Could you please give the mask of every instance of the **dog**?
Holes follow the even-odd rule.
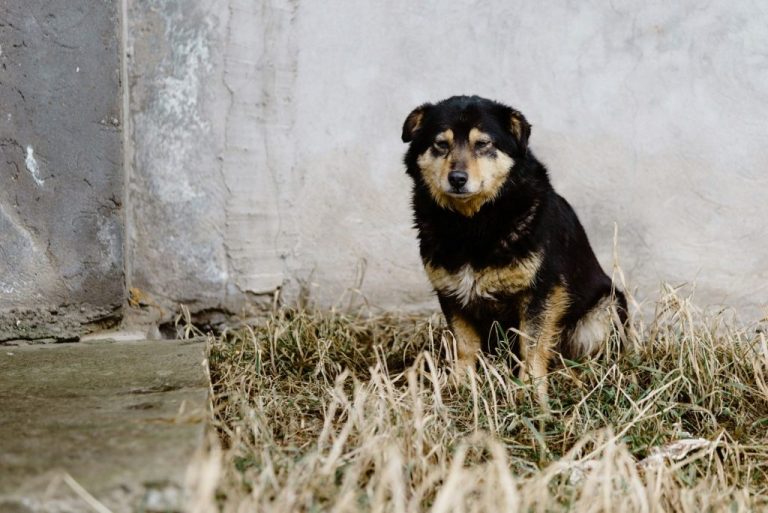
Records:
[[[535,158],[528,145],[532,126],[518,110],[478,96],[455,96],[435,104],[425,103],[408,114],[402,129],[402,142],[410,144],[404,158],[407,174],[413,179],[412,206],[422,262],[456,342],[454,370],[461,377],[475,364],[479,351],[493,349],[489,335],[496,322],[506,332],[518,333],[516,346],[521,363],[519,376],[522,381],[535,383],[540,402],[548,403],[546,375],[557,354],[573,359],[598,355],[610,333],[627,322],[627,299],[600,267],[583,228],[570,204],[553,190],[546,167]]]

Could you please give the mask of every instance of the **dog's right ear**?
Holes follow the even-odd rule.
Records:
[[[509,107],[507,112],[509,123],[509,128],[515,137],[520,148],[520,150],[523,155],[527,152],[528,142],[531,131],[531,126],[523,115],[518,111]]]
[[[427,103],[416,108],[409,114],[404,123],[402,133],[402,141],[405,143],[411,142],[418,131],[421,127],[425,116],[427,112],[432,106],[431,104]]]

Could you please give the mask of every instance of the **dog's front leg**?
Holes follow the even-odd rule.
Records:
[[[477,331],[474,327],[466,318],[459,314],[454,314],[449,321],[450,326],[456,342],[454,369],[457,380],[461,380],[470,369],[474,369],[477,361],[477,356],[481,349],[481,340]]]
[[[461,381],[470,368],[474,369],[477,360],[477,356],[481,349],[482,342],[479,334],[474,325],[466,315],[461,312],[459,308],[446,298],[440,297],[440,303],[450,329],[453,334],[455,342],[455,348],[453,349],[454,361],[454,371],[457,381]]]
[[[536,385],[538,399],[543,408],[548,409],[548,388],[547,375],[550,363],[556,352],[562,332],[562,321],[570,302],[569,297],[564,287],[555,285],[540,305],[529,307],[527,312],[521,316],[521,330],[525,335],[520,345],[523,364],[520,373],[520,378],[524,383],[530,381]]]

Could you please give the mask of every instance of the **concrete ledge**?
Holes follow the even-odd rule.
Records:
[[[202,443],[206,417],[207,381],[203,367],[204,341],[149,341],[131,342],[97,341],[83,343],[0,348],[0,507],[0,511],[82,511],[88,509],[82,493],[76,494],[66,474],[112,511],[175,511],[181,508],[185,473],[195,451]]]

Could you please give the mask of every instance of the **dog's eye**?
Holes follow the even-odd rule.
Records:
[[[490,146],[492,141],[488,140],[479,140],[475,142],[475,149],[479,150],[484,149]]]
[[[447,151],[449,149],[449,145],[447,141],[434,141],[434,146],[438,151],[443,152]]]

